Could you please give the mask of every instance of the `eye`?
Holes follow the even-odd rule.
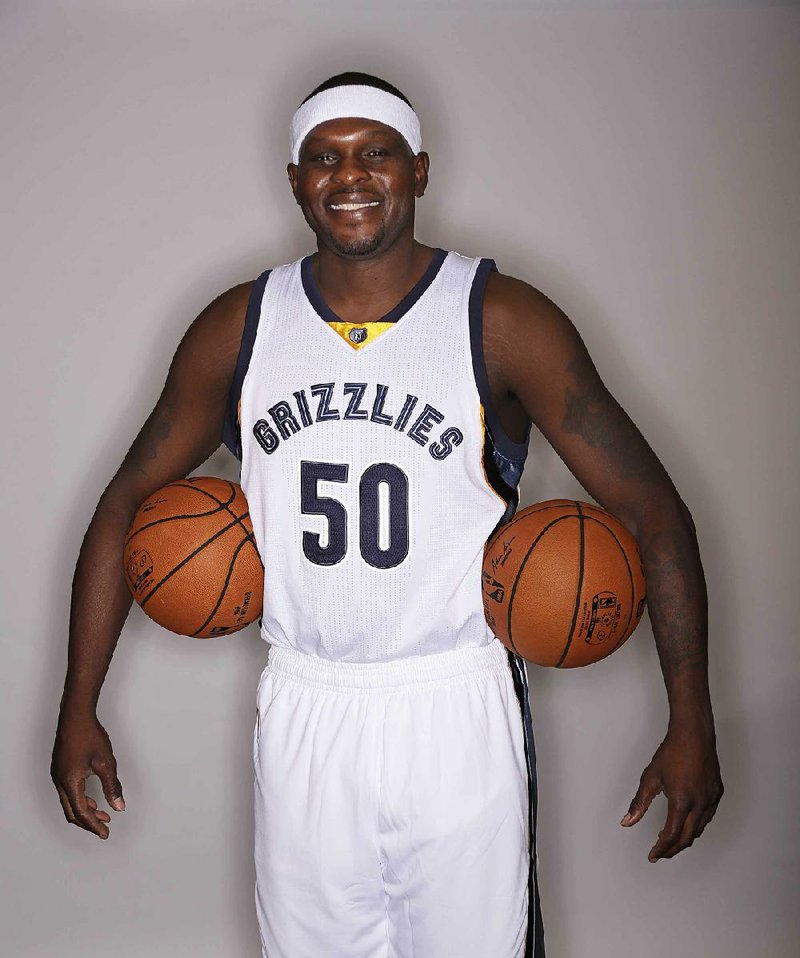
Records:
[[[330,162],[335,160],[335,158],[332,154],[328,153],[321,153],[315,155],[311,157],[312,162],[321,162],[325,163]]]
[[[367,154],[369,156],[373,156],[382,157],[388,155],[388,151],[384,149],[380,148],[374,148],[369,150]]]

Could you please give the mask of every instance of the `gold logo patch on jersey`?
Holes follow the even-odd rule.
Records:
[[[374,322],[363,324],[343,322],[329,322],[328,325],[332,328],[353,348],[357,350],[361,348],[378,337],[379,335],[396,324],[389,322]]]

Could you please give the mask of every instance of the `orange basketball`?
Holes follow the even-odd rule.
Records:
[[[127,532],[123,552],[125,576],[134,598],[151,619],[173,632],[198,638],[209,638],[238,631],[261,615],[263,596],[263,566],[255,544],[246,497],[237,483],[213,477],[193,477],[168,484],[153,494],[139,507]]]
[[[621,646],[636,628],[646,604],[646,589],[644,572],[636,539],[619,520],[597,505],[571,500],[549,500],[521,509],[491,536],[485,547],[482,579],[485,616],[489,627],[506,646],[537,665],[565,668],[584,666],[603,659]]]

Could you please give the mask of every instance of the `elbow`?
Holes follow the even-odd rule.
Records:
[[[689,537],[696,540],[697,532],[693,517],[688,507],[678,494],[674,493],[670,496],[665,496],[661,501],[654,503],[643,513],[637,516],[632,530],[634,535],[641,546],[654,535],[668,529],[672,530],[683,529]]]

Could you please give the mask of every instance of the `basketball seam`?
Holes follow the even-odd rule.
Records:
[[[218,507],[207,512],[175,515],[162,518],[148,523],[136,529],[124,543],[126,549],[133,539],[142,532],[159,524],[170,522],[175,520],[207,518],[222,510]]]
[[[229,564],[228,570],[217,601],[214,607],[208,617],[196,631],[192,633],[192,637],[196,637],[199,633],[205,629],[214,617],[220,606],[227,591],[232,576],[233,568],[240,551],[248,540],[252,540],[253,536],[252,533],[246,538],[241,540],[234,551]]]
[[[524,567],[527,562],[530,555],[544,534],[554,525],[559,522],[569,518],[577,518],[573,515],[562,516],[555,519],[542,529],[528,550],[517,571],[509,600],[507,619],[507,627],[508,637],[515,651],[519,653],[513,641],[512,634],[512,610],[515,593]]]
[[[538,514],[549,509],[563,508],[563,503],[568,502],[575,502],[571,500],[561,500],[551,505],[543,505],[539,507],[530,506],[525,507],[492,533],[486,543],[486,548],[489,548],[498,535],[519,521],[524,519],[531,515]]]
[[[184,488],[194,489],[216,502],[227,511],[229,515],[236,517],[236,513],[230,509],[230,503],[236,498],[236,491],[233,483],[229,480],[220,480],[228,482],[232,495],[231,499],[225,503],[209,492],[201,487],[185,485],[181,482],[175,482],[173,485]],[[254,540],[246,526],[242,525],[243,529],[252,543],[257,556],[261,563],[261,558]],[[241,520],[249,515],[249,508],[248,511],[238,517]],[[191,478],[187,481],[192,482]]]
[[[554,667],[560,668],[565,659],[571,646],[574,634],[581,598],[581,592],[584,575],[585,543],[584,515],[579,502],[575,501],[578,514],[580,535],[579,540],[580,544],[579,549],[579,573],[572,622],[565,646],[564,651]]]
[[[185,557],[157,583],[147,595],[140,600],[139,605],[143,607],[161,586],[179,570],[204,549],[222,535],[239,524],[239,518],[237,518],[226,526],[219,530]],[[249,516],[249,512],[244,514],[242,518]]]
[[[624,636],[630,625],[631,620],[635,610],[635,590],[631,568],[628,559],[626,551],[613,529],[600,519],[586,514],[585,519],[590,520],[605,528],[617,544],[626,566],[630,586],[631,594],[630,610],[625,629],[620,633]],[[619,639],[616,644],[603,658],[610,656],[619,646],[623,640]]]

